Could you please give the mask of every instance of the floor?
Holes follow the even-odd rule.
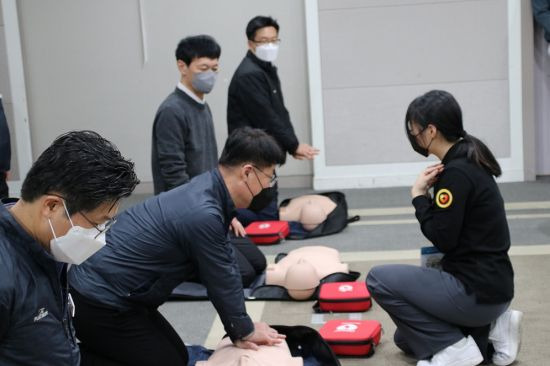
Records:
[[[550,350],[545,341],[550,320],[547,304],[550,299],[550,291],[547,283],[550,279],[548,264],[550,260],[550,179],[542,178],[535,182],[499,184],[505,201],[513,245],[510,252],[516,275],[515,280],[516,296],[511,306],[524,312],[522,347],[516,365],[549,365]],[[350,269],[361,272],[363,278],[372,266],[384,263],[400,263],[419,264],[419,247],[429,244],[421,234],[411,206],[408,188],[384,188],[380,189],[345,190],[351,215],[360,214],[361,220],[348,226],[342,233],[332,236],[300,241],[287,241],[277,245],[262,247],[270,263],[276,254],[309,245],[324,245],[339,249],[343,261],[350,263]],[[343,366],[371,364],[396,366],[403,365],[415,365],[415,361],[402,354],[391,341],[395,327],[385,312],[375,303],[369,312],[354,314],[336,314],[314,315],[311,308],[312,302],[249,301],[246,308],[253,319],[281,325],[307,325],[317,329],[327,320],[335,318],[352,319],[377,319],[383,324],[384,334],[374,356],[370,360],[346,358],[341,360]],[[215,346],[224,333],[220,322],[212,305],[208,301],[169,302],[161,306],[161,310],[186,343],[204,345],[210,348]],[[313,192],[305,189],[281,189],[279,199],[283,199]],[[148,195],[133,195],[124,204],[124,208],[145,199]]]

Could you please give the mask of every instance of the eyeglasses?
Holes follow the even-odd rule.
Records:
[[[79,212],[88,222],[91,225],[98,231],[98,234],[94,237],[96,238],[100,236],[102,234],[107,232],[116,222],[116,217],[109,219],[103,223],[101,224],[96,224],[89,219],[83,212]]]
[[[256,41],[257,40],[252,40],[253,43],[261,45],[270,44],[270,43],[278,45],[281,43],[281,39],[280,39],[276,38],[278,39],[273,39],[267,40],[269,39],[264,39]]]
[[[89,219],[83,212],[79,212],[86,220],[91,225],[98,231],[98,233],[94,238],[100,237],[99,236],[103,233],[104,233],[109,230],[116,221],[116,217],[114,217],[108,220],[101,224],[96,224]],[[72,221],[68,211],[65,202],[67,201],[64,197],[54,193],[49,193],[47,194],[52,195],[62,199],[66,214],[72,226]]]
[[[278,177],[274,169],[273,174],[272,176],[271,176],[267,174],[257,167],[253,165],[253,167],[265,176],[269,178],[270,178],[269,187],[273,187],[277,182],[278,181]]]

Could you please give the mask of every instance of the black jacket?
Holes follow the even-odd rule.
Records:
[[[433,202],[426,196],[419,196],[412,199],[423,234],[444,254],[442,261],[443,270],[450,273],[462,281],[470,293],[474,292],[479,303],[502,303],[512,300],[514,293],[513,270],[508,254],[510,246],[510,236],[502,197],[495,181],[491,175],[482,168],[467,159],[467,143],[463,141],[454,145],[442,160],[445,167],[434,187],[435,196]]]
[[[4,205],[0,204],[0,366],[17,365],[59,365],[76,366],[80,364],[80,356],[69,312],[68,301],[66,266],[55,261],[51,255],[21,227]]]
[[[2,102],[2,98],[0,98],[0,172],[6,172],[10,170],[11,151],[10,142],[10,135],[8,127]]]
[[[230,222],[235,214],[235,207],[219,171],[215,169],[194,178],[188,183],[149,199],[123,212],[107,234],[105,247],[81,265],[72,267],[69,276],[70,285],[79,293],[93,302],[124,310],[140,307],[156,307],[166,301],[175,287],[182,282],[199,279],[204,284],[226,330],[232,339],[239,339],[253,332],[253,324],[246,311],[240,273],[227,235]]]
[[[248,126],[262,129],[275,138],[284,150],[291,154],[295,152],[299,143],[291,123],[289,114],[285,106],[279,79],[277,73],[277,68],[270,63],[259,60],[252,52],[248,51],[233,76],[229,88],[228,95],[227,118],[229,134],[236,128]]]

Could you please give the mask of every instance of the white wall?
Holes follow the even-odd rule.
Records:
[[[73,129],[93,129],[114,142],[122,152],[136,162],[138,176],[145,184],[141,190],[151,190],[150,145],[152,123],[157,107],[174,88],[179,78],[175,62],[174,51],[180,38],[195,34],[209,34],[215,37],[222,47],[221,70],[216,87],[207,98],[214,116],[217,140],[220,153],[227,135],[226,115],[227,89],[231,76],[246,52],[245,26],[253,16],[261,14],[274,16],[280,22],[282,43],[278,65],[283,91],[298,137],[305,142],[310,141],[309,126],[304,14],[303,3],[295,0],[273,1],[262,0],[214,1],[142,0],[141,17],[139,0],[60,0],[55,2],[38,0],[20,0],[18,4],[29,105],[33,151],[35,158],[60,133]],[[309,185],[312,172],[311,163],[290,160],[281,171],[282,183]]]
[[[208,97],[214,116],[219,151],[227,136],[226,117],[227,89],[232,74],[246,52],[245,26],[249,19],[258,14],[271,15],[280,21],[282,44],[278,63],[285,99],[300,141],[319,143],[322,153],[315,163],[315,181],[331,180],[328,185],[316,185],[320,189],[408,184],[424,161],[412,153],[403,133],[402,119],[407,105],[413,97],[431,88],[443,88],[455,93],[463,107],[466,129],[487,141],[513,179],[530,179],[533,175],[526,171],[535,159],[527,149],[534,138],[528,90],[531,81],[525,69],[532,56],[523,45],[533,33],[524,23],[529,20],[529,0],[309,0],[238,0],[232,1],[212,0],[192,1],[170,0],[55,0],[0,0],[2,4],[17,3],[24,72],[16,81],[25,81],[26,93],[19,87],[17,128],[30,131],[31,139],[19,133],[18,139],[27,142],[14,157],[31,152],[34,158],[58,135],[71,129],[94,129],[118,145],[122,152],[136,162],[138,175],[143,182],[140,191],[152,191],[150,163],[150,132],[154,115],[159,104],[174,88],[179,76],[175,65],[174,50],[179,40],[188,35],[206,33],[215,37],[222,46],[221,70],[216,87]],[[313,164],[290,159],[281,172],[283,186],[310,186]],[[26,125],[26,96],[31,127]],[[310,52],[311,39],[316,40],[318,48]],[[355,179],[370,174],[379,178]],[[315,14],[305,12],[315,4]],[[0,88],[5,84],[4,76],[0,75]],[[310,64],[317,57],[317,65]]]
[[[310,80],[318,79],[311,88],[313,125],[313,141],[324,151],[315,162],[314,186],[318,189],[348,188],[411,184],[426,160],[412,151],[405,135],[404,117],[408,104],[416,97],[432,89],[445,89],[455,96],[462,108],[465,129],[487,143],[501,163],[503,170],[503,180],[521,180],[532,175],[526,156],[533,157],[524,147],[532,146],[533,140],[531,117],[525,110],[528,106],[524,82],[529,75],[524,72],[523,45],[529,34],[529,28],[520,28],[527,19],[525,7],[530,2],[513,0],[385,0],[307,0],[308,37]]]

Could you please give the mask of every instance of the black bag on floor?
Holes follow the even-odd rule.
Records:
[[[334,234],[343,230],[348,224],[360,220],[359,216],[348,217],[348,208],[346,199],[344,193],[337,191],[330,191],[332,192],[315,193],[317,194],[325,196],[329,198],[336,203],[336,206],[323,222],[313,230],[308,232],[304,231],[292,230],[293,226],[291,224],[291,230],[287,239],[292,239],[299,240],[312,238]],[[292,198],[281,201],[280,207],[287,206],[292,199]]]
[[[278,285],[265,285],[265,272],[255,278],[249,287],[243,289],[245,300],[264,300],[287,301],[298,301],[291,298],[286,288]],[[200,283],[196,282],[183,282],[173,290],[168,300],[208,300],[206,288]],[[316,290],[308,300],[317,300],[320,286],[324,283],[339,282],[352,282],[357,280],[361,274],[355,271],[350,271],[346,273],[339,272],[330,274],[321,279],[319,285]],[[279,253],[275,259],[275,263],[278,262],[288,254],[286,253]]]
[[[304,360],[304,365],[321,366],[341,366],[341,364],[330,346],[315,329],[305,326],[297,325],[299,326],[271,325],[271,327],[275,329],[281,334],[286,336],[285,340],[287,344],[292,357],[300,357]],[[189,363],[194,366],[194,361]],[[203,350],[213,352],[213,350]]]
[[[302,357],[304,360],[308,358],[322,366],[341,366],[340,362],[328,344],[315,329],[305,326],[294,326],[274,325],[270,326],[275,329],[280,333],[286,335],[286,341],[293,357]]]

